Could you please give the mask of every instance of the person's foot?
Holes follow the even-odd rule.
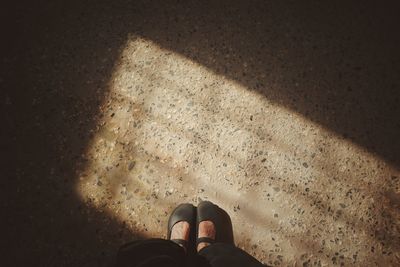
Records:
[[[194,247],[190,241],[193,237],[190,233],[195,228],[196,212],[196,207],[189,203],[182,203],[175,208],[170,215],[168,220],[167,233],[167,238],[173,242],[183,247],[186,252],[190,253],[194,251]]]
[[[171,232],[170,240],[175,240],[173,239],[180,240],[178,239],[187,241],[187,243],[189,242],[190,230],[190,225],[188,222],[184,221],[180,221],[173,225]],[[184,245],[177,243],[181,246],[186,250],[187,249]]]
[[[198,230],[198,238],[205,237],[210,238],[215,240],[216,233],[214,223],[211,221],[203,221],[199,223]],[[197,250],[198,252],[203,248],[211,244],[207,242],[200,242],[197,246]]]

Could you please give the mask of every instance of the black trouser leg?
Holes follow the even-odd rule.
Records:
[[[261,263],[244,251],[230,244],[220,243],[216,243],[206,247],[201,250],[198,254],[206,259],[212,267],[257,267],[265,267]]]
[[[163,239],[150,239],[148,240],[135,241],[122,246],[118,252],[116,263],[116,267],[182,267],[186,266],[207,267],[265,267],[261,263],[244,251],[230,244],[220,243],[216,243],[203,248],[198,254],[198,256],[188,258],[185,254],[184,249],[172,241]]]
[[[184,249],[172,241],[163,239],[151,239],[145,240],[136,241],[126,244],[119,249],[116,261],[116,267],[184,267],[186,259]]]

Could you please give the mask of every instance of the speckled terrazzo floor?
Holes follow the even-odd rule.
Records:
[[[400,262],[400,157],[399,87],[400,55],[396,48],[400,44],[395,25],[399,22],[395,6],[377,7],[370,3],[360,6],[353,4],[279,3],[275,1],[235,2],[213,4],[116,1],[112,3],[48,4],[41,7],[21,7],[10,13],[9,21],[16,22],[9,34],[13,37],[2,61],[3,76],[0,81],[5,90],[2,104],[5,128],[3,147],[6,179],[2,180],[3,207],[10,215],[2,224],[8,230],[1,246],[10,251],[4,261],[5,266],[21,266],[35,260],[38,266],[111,266],[117,248],[124,242],[138,238],[165,237],[168,214],[178,203],[211,200],[227,210],[233,220],[236,244],[263,262],[275,266],[398,266]]]

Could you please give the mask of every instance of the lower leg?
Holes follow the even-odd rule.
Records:
[[[212,221],[203,221],[199,223],[198,236],[198,238],[205,237],[213,239],[215,239],[216,231],[215,232],[215,227]],[[197,251],[199,251],[203,248],[210,245],[210,243],[206,242],[200,242],[197,246]]]

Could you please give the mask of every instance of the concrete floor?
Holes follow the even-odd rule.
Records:
[[[89,2],[75,4],[48,3],[39,7],[25,6],[11,8],[6,18],[14,24],[6,30],[11,42],[4,44],[1,76],[4,130],[2,134],[3,166],[6,179],[2,179],[2,203],[7,215],[1,225],[6,230],[1,246],[8,252],[2,266],[20,266],[34,262],[39,266],[111,266],[118,246],[129,240],[153,237],[165,237],[168,214],[178,203],[211,200],[227,210],[233,220],[236,244],[266,264],[277,266],[397,266],[400,262],[400,131],[399,84],[400,62],[397,5],[333,3],[327,4],[266,1],[214,3],[156,3],[121,1],[107,3]]]

